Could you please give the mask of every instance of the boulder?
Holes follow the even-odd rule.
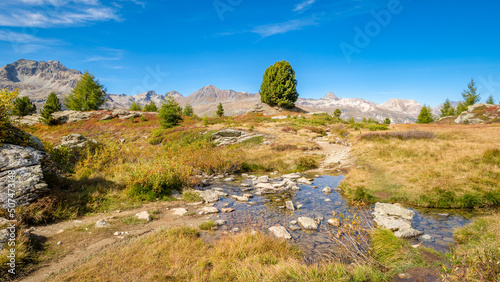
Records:
[[[219,210],[215,207],[205,207],[201,209],[200,209],[199,213],[203,215],[204,214],[210,214],[219,213]]]
[[[23,206],[28,205],[37,199],[40,193],[48,191],[48,186],[44,181],[41,161],[48,156],[46,153],[34,149],[30,147],[26,147],[8,144],[0,145],[0,204],[3,208],[7,208],[7,204],[9,199],[16,201],[16,206]],[[12,198],[9,198],[9,184],[11,184],[10,189],[15,191]]]
[[[88,120],[90,118],[91,114],[90,112],[86,112],[74,111],[69,110],[67,111],[62,111],[53,113],[52,116],[56,123],[62,124],[65,123],[69,123],[76,122],[84,120]]]
[[[104,219],[102,219],[98,221],[95,225],[96,228],[105,228],[109,226],[109,222],[108,224]]]
[[[321,191],[326,194],[331,194],[332,193],[332,189],[328,186],[326,187]]]
[[[243,196],[239,196],[233,195],[232,198],[234,198],[236,201],[241,202],[248,202],[249,200],[248,198]]]
[[[148,222],[152,220],[151,216],[149,215],[148,211],[144,211],[140,212],[134,215],[138,218],[136,219],[143,220],[147,220]]]
[[[290,239],[292,238],[290,234],[288,232],[285,227],[281,226],[273,226],[267,229],[274,234],[277,238]]]
[[[317,230],[318,228],[318,226],[316,222],[313,218],[307,217],[299,217],[298,220],[299,225],[305,230]]]
[[[177,215],[182,216],[187,213],[188,213],[188,210],[184,208],[173,208],[172,210],[174,215]]]
[[[341,225],[340,220],[337,218],[332,218],[327,221],[328,223],[329,224],[335,227],[340,227]]]
[[[415,214],[414,212],[408,209],[406,209],[394,204],[382,203],[376,203],[375,206],[374,212],[377,213],[384,215],[393,216],[399,217],[410,221],[412,220]]]
[[[207,203],[211,203],[219,201],[219,193],[218,195],[217,191],[209,190],[205,190],[207,191],[201,191],[200,193],[200,197]]]
[[[225,129],[218,132],[212,134],[212,138],[214,139],[218,139],[222,137],[240,137],[243,133],[244,132],[232,129]]]
[[[308,185],[312,185],[314,183],[308,179],[304,177],[297,179],[297,182],[300,184]]]
[[[410,227],[404,227],[406,228],[402,228],[395,232],[394,233],[395,236],[399,238],[407,239],[422,235],[424,233],[421,231],[419,231]]]
[[[292,201],[286,201],[285,204],[286,204],[286,208],[289,210],[294,211],[295,209]]]
[[[72,149],[82,149],[87,146],[88,142],[98,143],[97,142],[97,141],[93,139],[88,139],[83,136],[84,135],[78,134],[70,134],[61,138],[61,142],[57,147],[56,145],[55,149],[60,149],[58,148],[64,147]]]
[[[234,211],[234,209],[232,208],[223,208],[220,210],[224,213],[230,213]]]
[[[99,119],[104,121],[106,120],[110,120],[113,119],[113,116],[111,115],[105,115]]]

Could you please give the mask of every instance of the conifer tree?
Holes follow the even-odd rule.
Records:
[[[219,117],[225,116],[224,115],[224,111],[222,103],[220,102],[218,106],[217,107],[216,115]]]
[[[134,102],[131,104],[130,111],[142,111],[142,107],[138,104],[135,102]]]
[[[336,118],[340,118],[341,114],[342,113],[340,109],[336,109],[333,114]]]
[[[175,126],[179,124],[179,123],[182,119],[181,115],[182,109],[172,96],[167,96],[163,102],[159,112],[158,116],[160,119],[160,125],[164,128],[170,128]]]
[[[193,108],[190,104],[186,104],[183,111],[183,115],[186,116],[193,116]]]
[[[490,95],[486,101],[486,104],[493,104],[491,105],[495,104],[495,103],[494,99],[492,95]]]
[[[152,101],[149,102],[151,103],[149,103],[144,107],[144,111],[147,112],[157,112],[158,110],[158,108],[156,104]]]
[[[441,117],[451,116],[455,115],[455,109],[452,107],[449,99],[446,99],[445,104],[444,102],[443,106],[440,111],[441,111]]]
[[[89,73],[90,72],[86,71],[78,82],[76,87],[72,91],[69,95],[64,101],[65,106],[70,110],[81,111],[85,111],[98,110],[101,105],[105,103],[105,94],[106,90],[103,85],[100,84],[98,80],[96,80],[94,75]]]
[[[284,60],[280,62],[277,62],[266,69],[261,86],[260,90],[261,102],[273,106],[277,106],[287,108],[292,108],[294,107],[299,95],[296,89],[297,81],[295,78],[295,72],[290,64]]]
[[[41,111],[41,117],[42,115],[41,121],[46,124],[51,125],[49,124],[53,124],[53,120],[52,115],[55,112],[61,111],[62,107],[60,102],[55,93],[53,91],[48,97],[48,98],[44,106]]]
[[[430,123],[434,121],[434,119],[432,116],[431,110],[430,107],[424,105],[422,108],[420,113],[417,119],[417,123],[420,124],[425,124]]]

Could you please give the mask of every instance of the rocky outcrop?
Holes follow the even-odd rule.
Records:
[[[263,136],[258,134],[252,133],[246,133],[248,132],[232,129],[224,129],[212,134],[212,138],[215,144],[219,146],[225,146],[240,143],[248,140],[252,138],[261,137]]]
[[[88,120],[91,116],[92,112],[69,111],[59,111],[61,112],[56,112],[52,114],[52,116],[55,122],[59,124],[69,123],[76,122],[84,120]]]
[[[57,147],[56,145],[55,149],[58,149],[62,147],[66,147],[70,149],[81,149],[85,148],[88,144],[90,142],[94,143],[94,144],[98,142],[94,139],[88,139],[83,136],[80,134],[70,134],[61,138],[61,142]]]
[[[48,185],[44,182],[41,161],[48,156],[43,152],[34,149],[30,147],[26,147],[8,144],[4,144],[0,149],[0,204],[3,208],[7,208],[7,204],[9,200],[14,200],[17,206],[22,206],[30,204],[38,198],[39,194],[48,190]]]
[[[478,103],[473,105],[469,106],[467,111],[461,113],[455,120],[455,124],[477,124],[500,123],[500,105],[494,105],[488,104]]]
[[[372,214],[374,215],[374,221],[378,226],[389,229],[394,232],[395,236],[399,238],[410,238],[418,236],[424,233],[412,228],[411,222],[415,214],[414,212],[408,209],[403,208],[397,205],[384,203],[376,203],[374,211]]]

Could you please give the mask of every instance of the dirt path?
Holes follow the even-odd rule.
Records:
[[[65,269],[70,268],[79,262],[94,255],[96,252],[120,244],[138,236],[142,236],[148,233],[168,227],[186,225],[197,226],[206,220],[206,216],[184,216],[174,215],[173,208],[185,208],[190,212],[198,210],[202,205],[195,205],[178,202],[162,202],[146,204],[140,208],[120,212],[116,211],[69,221],[62,222],[45,226],[41,226],[33,228],[31,234],[36,237],[45,239],[52,251],[59,254],[55,259],[49,259],[45,262],[37,266],[37,268],[26,276],[19,280],[24,281],[44,281],[52,275]],[[148,223],[143,223],[131,225],[123,224],[122,219],[132,217],[137,213],[142,211],[155,211],[154,220]],[[94,228],[95,223],[101,219],[106,220],[110,225],[106,228]],[[115,232],[128,232],[128,234],[114,235]]]
[[[322,171],[335,169],[339,171],[343,169],[347,168],[353,165],[354,163],[350,153],[351,147],[344,144],[334,144],[330,143],[327,137],[315,138],[314,142],[322,149],[318,151],[313,153],[325,155],[325,160],[320,163],[320,167],[316,171]]]

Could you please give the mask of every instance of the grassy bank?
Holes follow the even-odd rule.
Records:
[[[401,202],[417,206],[437,208],[466,208],[496,206],[500,205],[500,152],[498,146],[500,142],[499,125],[456,126],[436,125],[398,125],[390,133],[405,132],[409,130],[418,130],[428,132],[416,137],[411,134],[365,135],[358,137],[353,149],[357,164],[346,176],[343,187],[349,197],[358,201],[371,202],[377,201],[392,202]]]

